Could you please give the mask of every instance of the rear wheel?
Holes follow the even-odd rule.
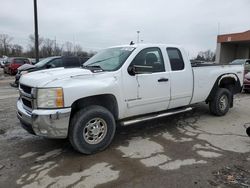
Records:
[[[81,153],[86,154],[91,154],[100,151],[104,150],[110,144],[113,139],[115,132],[116,127],[114,118],[111,112],[104,108],[105,107],[93,105],[79,111],[74,115],[71,121],[70,126],[69,135],[69,139],[72,145],[75,149]]]
[[[227,89],[223,88],[219,88],[216,93],[213,99],[211,100],[209,104],[210,112],[214,115],[218,116],[222,116],[226,114],[228,111],[232,102],[233,98],[231,92]]]

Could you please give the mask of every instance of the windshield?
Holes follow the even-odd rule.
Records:
[[[38,62],[35,66],[39,68],[43,67],[45,65],[52,60],[56,58],[54,57],[50,57],[46,58]]]
[[[93,67],[99,68],[103,70],[104,71],[114,71],[119,69],[123,64],[135,48],[133,47],[118,47],[114,48],[109,48],[101,51],[94,56],[86,62],[84,64],[84,68]]]
[[[237,59],[233,61],[229,64],[234,64],[237,65],[235,64],[239,65],[244,64],[246,60],[244,59]]]

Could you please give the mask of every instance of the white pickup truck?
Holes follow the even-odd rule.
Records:
[[[243,65],[215,65],[209,64],[191,65],[183,48],[174,45],[152,44],[139,44],[137,45],[127,45],[108,48],[101,51],[86,62],[82,68],[59,68],[39,71],[23,75],[20,80],[20,97],[17,103],[17,115],[22,125],[27,131],[36,135],[52,138],[69,138],[72,145],[76,150],[82,153],[87,154],[95,153],[104,149],[110,144],[114,136],[117,125],[128,125],[143,121],[170,115],[191,110],[194,103],[203,102],[209,103],[210,110],[212,114],[219,116],[225,115],[233,104],[233,95],[241,91],[243,82],[243,76],[244,70]]]

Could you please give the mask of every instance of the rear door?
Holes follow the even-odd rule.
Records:
[[[45,65],[46,68],[53,68],[62,67],[63,66],[62,59],[63,58],[56,58],[52,60]]]
[[[136,115],[154,112],[164,110],[168,108],[170,97],[170,82],[169,78],[170,78],[169,72],[166,68],[162,54],[161,48],[156,47],[153,47],[144,49],[139,52],[131,63],[128,68],[134,66],[142,67],[146,70],[139,73],[141,74],[131,75],[128,74],[128,78],[124,84],[124,88],[125,92],[127,105],[128,109],[128,116],[132,115]],[[136,85],[136,89],[131,90],[132,83]]]
[[[63,66],[66,68],[75,67],[80,67],[80,61],[78,57],[64,57],[62,58],[63,62]]]
[[[171,72],[170,70],[171,88],[171,99],[170,103],[169,108],[172,108],[184,106],[189,104],[191,100],[193,92],[193,74],[191,64],[183,50],[181,52],[181,49],[171,47],[166,49],[168,59],[170,66]]]

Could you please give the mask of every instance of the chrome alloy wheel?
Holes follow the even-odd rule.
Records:
[[[219,107],[221,111],[223,111],[227,108],[228,104],[228,97],[226,95],[222,95],[220,99],[219,100]]]
[[[87,122],[87,123],[85,127],[84,128],[83,132],[84,140],[89,144],[97,144],[101,142],[105,137],[107,133],[107,125],[106,121],[101,118],[94,118]]]

